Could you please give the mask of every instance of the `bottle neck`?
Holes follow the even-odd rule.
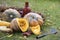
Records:
[[[29,2],[25,2],[25,7],[29,7]]]

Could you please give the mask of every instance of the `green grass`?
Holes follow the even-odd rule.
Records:
[[[49,35],[38,40],[60,40],[60,30],[59,30],[56,28],[60,27],[60,0],[28,0],[29,4],[30,2],[30,6],[32,10],[33,11],[40,12],[44,14],[45,15],[45,19],[46,19],[45,23],[42,27],[43,31],[47,31],[51,28],[53,28],[57,29],[58,31],[59,32],[55,35],[51,34],[53,35]],[[21,7],[19,8],[24,7],[24,4],[26,0],[0,0],[0,4],[3,4],[8,6],[12,6]],[[24,40],[20,37],[24,37],[20,34],[22,33],[17,33],[13,34],[11,37],[7,37],[0,39],[3,40]],[[35,35],[32,35],[28,37],[28,40],[33,40],[35,37]],[[0,33],[0,38],[8,35],[9,36],[8,34],[4,33]]]

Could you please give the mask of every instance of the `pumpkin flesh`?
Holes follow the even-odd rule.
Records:
[[[39,35],[41,33],[40,30],[40,26],[38,25],[36,26],[34,26],[30,27],[31,31],[36,35]]]

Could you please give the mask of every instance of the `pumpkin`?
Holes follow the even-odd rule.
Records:
[[[33,19],[37,20],[40,25],[42,25],[44,22],[42,16],[36,13],[31,12],[29,13],[23,17],[26,18],[30,23],[32,19]]]
[[[15,18],[20,18],[21,16],[19,12],[17,10],[9,8],[10,9],[6,9],[3,13],[3,17],[5,21],[10,21]]]
[[[10,23],[5,21],[1,21],[0,19],[0,26],[5,26],[9,27],[10,25]]]
[[[27,31],[27,30],[29,26],[29,24],[27,20],[23,18],[16,18],[12,20],[10,27],[15,30],[17,31],[20,30],[23,32]]]
[[[32,32],[36,35],[37,35],[41,34],[40,30],[41,32],[40,27],[40,26],[37,21],[33,19],[30,23],[30,28]]]

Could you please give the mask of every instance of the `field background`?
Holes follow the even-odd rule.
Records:
[[[56,35],[52,34],[53,35],[49,35],[38,40],[60,40],[60,28],[59,30],[60,24],[60,0],[4,0],[0,0],[0,5],[3,5],[1,4],[8,6],[15,6],[20,8],[24,7],[24,5],[25,1],[28,1],[30,4],[30,9],[31,7],[32,11],[39,12],[43,14],[44,14],[46,20],[43,26],[42,25],[42,30],[46,32],[50,32],[48,30],[51,28],[55,28],[58,32]],[[0,40],[25,40],[21,33],[17,32],[19,33],[10,34],[12,35],[9,34],[0,32]],[[36,36],[32,34],[33,35],[29,36],[27,40],[34,40],[34,39]]]

